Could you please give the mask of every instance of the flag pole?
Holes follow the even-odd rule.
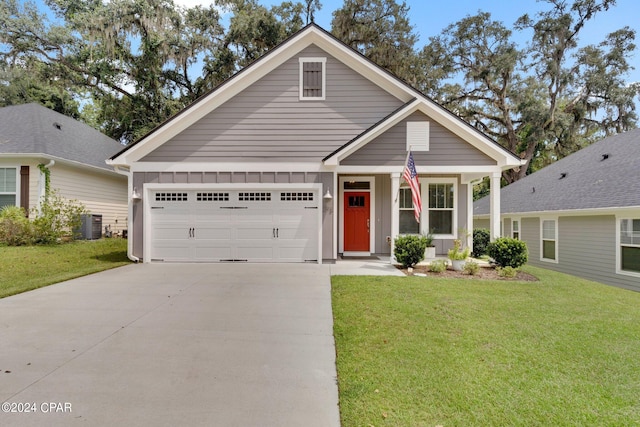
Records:
[[[409,157],[411,153],[412,145],[410,145],[404,162],[402,168],[403,166],[403,171],[407,164]],[[399,186],[394,202],[395,203],[397,202],[399,197],[400,187]],[[402,174],[401,175],[402,177]]]

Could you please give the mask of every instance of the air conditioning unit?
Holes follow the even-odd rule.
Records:
[[[88,240],[100,239],[102,236],[102,215],[98,214],[82,214],[81,217],[81,222],[80,229],[76,231],[79,235],[79,239]]]

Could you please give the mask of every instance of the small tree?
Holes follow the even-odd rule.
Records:
[[[490,242],[490,234],[489,230],[482,228],[478,228],[473,230],[473,251],[472,256],[477,258],[487,253],[487,247]]]
[[[425,250],[427,246],[427,239],[425,236],[411,235],[407,235],[403,236],[398,236],[394,242],[394,254],[397,261],[401,263],[404,268],[412,267],[424,259]]]

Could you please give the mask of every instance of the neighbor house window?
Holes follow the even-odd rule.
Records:
[[[412,199],[412,193],[410,187],[401,187],[399,194],[399,207],[400,211],[399,218],[399,230],[400,234],[418,234],[420,229],[419,224],[415,218],[414,209]]]
[[[541,221],[541,246],[542,260],[557,262],[557,219],[546,219]]]
[[[512,222],[512,238],[520,240],[520,221],[516,219],[513,219]]]
[[[326,82],[326,58],[299,58],[300,68],[300,100],[325,100]]]
[[[16,205],[17,203],[17,168],[0,168],[0,207]]]
[[[620,267],[622,271],[636,273],[640,273],[640,219],[622,219],[620,222],[620,233],[619,237],[620,241]]]
[[[456,195],[456,184],[453,182],[429,182],[427,185],[427,204],[426,208],[428,221],[427,229],[435,235],[441,235],[454,236],[456,217],[455,205]]]

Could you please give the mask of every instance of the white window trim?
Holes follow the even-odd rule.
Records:
[[[15,206],[21,206],[21,201],[20,197],[21,191],[21,177],[20,173],[21,165],[8,164],[4,165],[5,164],[0,164],[0,168],[5,169],[9,169],[14,168],[16,172],[16,188],[15,192],[0,192],[1,195],[15,195]]]
[[[421,233],[427,235],[430,231],[430,225],[428,221],[429,202],[428,197],[428,188],[429,184],[453,184],[454,196],[454,202],[452,224],[452,234],[433,234],[434,239],[458,239],[458,216],[459,202],[458,197],[459,183],[457,177],[435,178],[431,177],[419,178],[419,180],[421,186],[422,208],[420,225],[421,229]]]
[[[616,274],[634,277],[640,277],[640,273],[624,270],[622,270],[621,263],[622,263],[621,246],[622,246],[620,236],[620,226],[622,220],[627,220],[640,219],[640,211],[637,216],[630,215],[616,216],[616,227],[615,231],[616,235]]]
[[[323,57],[299,57],[299,101],[320,101],[325,100],[326,96],[326,64],[327,58]],[[304,94],[303,80],[304,82],[303,64],[308,62],[318,62],[322,63],[322,96],[318,97],[305,97]]]
[[[552,217],[541,217],[539,226],[540,228],[540,261],[558,264],[559,262],[559,241],[558,237],[559,231],[559,225],[558,216]],[[544,221],[554,221],[555,225],[554,229],[555,233],[554,239],[555,245],[555,255],[556,259],[544,258],[543,253],[543,241],[544,243],[543,234],[543,225]]]
[[[513,218],[511,218],[511,238],[515,238],[514,235],[514,230],[513,223],[516,222],[518,223],[518,233],[519,235],[518,240],[522,240],[522,223],[521,218],[517,217]]]

